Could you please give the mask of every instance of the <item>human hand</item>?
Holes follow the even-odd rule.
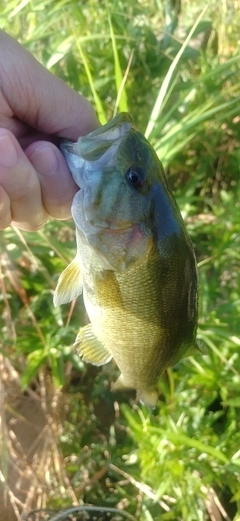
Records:
[[[70,207],[74,195],[78,188],[73,181],[63,156],[57,146],[60,136],[76,141],[80,135],[85,135],[99,126],[94,110],[88,101],[71,89],[58,78],[54,76],[46,69],[27,51],[17,42],[4,32],[0,30],[0,230],[12,224],[23,230],[31,231],[40,229],[48,219],[49,215],[57,219],[67,219],[71,217]]]

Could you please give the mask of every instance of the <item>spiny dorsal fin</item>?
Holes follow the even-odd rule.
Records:
[[[82,293],[82,279],[80,266],[78,257],[76,256],[74,259],[67,267],[60,276],[58,282],[54,295],[53,301],[55,306],[63,304],[71,301]]]
[[[112,355],[98,339],[94,333],[91,324],[89,324],[82,328],[79,332],[76,339],[75,344],[77,347],[78,353],[82,358],[85,361],[94,365],[100,366],[106,364],[112,359]]]

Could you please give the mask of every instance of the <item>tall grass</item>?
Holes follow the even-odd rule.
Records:
[[[240,520],[240,359],[240,269],[239,88],[239,47],[236,27],[240,20],[238,9],[229,1],[213,2],[203,11],[204,3],[184,2],[180,13],[174,10],[172,2],[100,2],[95,0],[82,2],[64,0],[17,2],[2,2],[1,27],[15,36],[47,67],[91,100],[103,124],[118,110],[130,110],[137,125],[149,137],[165,167],[195,247],[199,265],[200,302],[198,335],[204,354],[184,360],[159,379],[160,401],[155,413],[135,403],[131,396],[113,395],[109,390],[109,381],[115,378],[115,367],[108,366],[100,370],[87,366],[78,359],[72,347],[76,331],[87,319],[81,299],[69,307],[53,308],[52,298],[58,275],[73,257],[76,249],[73,224],[50,221],[40,233],[23,233],[12,227],[1,233],[1,344],[2,361],[1,378],[7,397],[1,408],[3,431],[1,457],[1,474],[6,496],[11,502],[18,520],[27,509],[42,506],[60,509],[80,502],[122,508],[141,521],[179,520],[196,521]],[[17,399],[11,395],[14,381],[19,395],[19,378],[27,396],[33,395],[45,413],[39,436],[47,432],[48,443],[36,453],[41,466],[31,459],[32,474],[35,478],[31,497],[27,494],[19,502],[16,491],[12,489],[7,473],[18,451],[11,424],[22,425],[26,420],[20,413]],[[23,451],[20,464],[27,470],[27,460]]]

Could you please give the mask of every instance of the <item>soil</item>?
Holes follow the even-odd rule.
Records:
[[[44,430],[47,426],[47,419],[42,407],[42,402],[38,395],[34,391],[22,392],[19,384],[17,375],[13,373],[9,374],[8,368],[6,367],[0,373],[0,393],[1,397],[0,410],[1,433],[0,444],[1,449],[0,468],[0,521],[19,521],[24,519],[24,511],[27,504],[31,505],[33,490],[36,495],[38,476],[36,471],[36,467],[41,459],[41,454],[44,448]]]

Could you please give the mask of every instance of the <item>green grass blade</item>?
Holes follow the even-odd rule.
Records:
[[[114,116],[116,115],[121,99],[122,94],[128,75],[130,69],[133,56],[133,50],[132,52],[129,59],[128,65],[125,72],[120,88],[117,95],[116,104],[115,102]],[[128,103],[126,109],[121,109],[124,111],[128,111]]]
[[[143,425],[135,419],[129,410],[127,406],[122,406],[123,412],[133,430],[143,434],[144,433],[154,434],[158,435],[160,440],[161,436],[171,441],[175,446],[184,445],[189,447],[194,448],[201,453],[205,453],[211,456],[222,463],[227,464],[229,460],[220,450],[216,448],[206,444],[199,440],[190,437],[178,431],[174,432],[150,425],[147,421],[143,421]]]
[[[162,109],[164,100],[167,94],[172,77],[180,60],[180,59],[200,21],[207,10],[208,6],[206,6],[200,14],[188,35],[186,39],[173,61],[169,68],[168,72],[163,82],[151,114],[145,133],[147,140],[150,136],[154,127],[156,121]]]
[[[216,99],[209,100],[193,111],[182,118],[180,122],[172,126],[169,130],[155,145],[156,151],[165,167],[174,156],[179,151],[190,141],[194,138],[198,131],[200,123],[203,123],[215,116],[215,121],[222,121],[236,112],[236,107],[239,103],[239,99],[235,97],[235,99],[220,103],[216,106],[212,106],[216,101]],[[223,111],[229,109],[227,113]],[[179,135],[181,140],[178,141]]]
[[[10,15],[9,18],[12,18],[17,15],[20,11],[24,9],[26,5],[31,1],[29,0],[22,0],[13,10]]]
[[[68,52],[71,47],[74,38],[72,34],[65,39],[60,42],[55,51],[51,56],[46,65],[48,69],[49,69],[54,65],[60,61]]]
[[[121,112],[128,112],[128,104],[127,95],[125,87],[125,84],[127,77],[126,73],[123,77],[120,63],[119,56],[114,32],[110,16],[108,13],[108,18],[110,30],[112,45],[113,55],[114,59],[115,81],[116,85],[117,97],[115,108],[115,113],[118,107]],[[128,66],[127,72],[129,68]]]
[[[93,77],[88,63],[88,60],[83,51],[79,40],[75,34],[75,39],[77,47],[83,63],[88,80],[89,84],[94,100],[98,117],[99,120],[102,125],[106,124],[107,120],[103,106],[95,88]]]

